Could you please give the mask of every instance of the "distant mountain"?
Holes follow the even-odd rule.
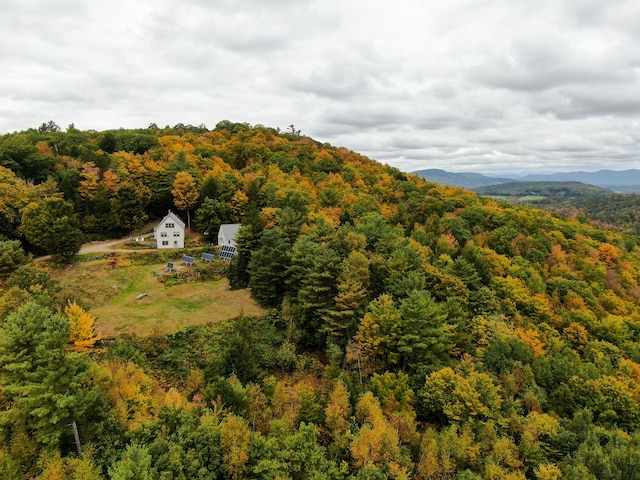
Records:
[[[427,169],[411,172],[426,180],[435,183],[468,189],[472,189],[484,186],[513,182],[517,180],[506,178],[496,178],[474,173],[455,173],[437,169]]]
[[[635,169],[621,171],[603,170],[595,172],[585,172],[583,171],[551,174],[546,175],[536,174],[527,175],[519,179],[519,181],[573,181],[585,183],[598,186],[620,192],[632,193],[636,193],[640,192],[640,170]]]
[[[437,169],[427,169],[413,172],[422,178],[435,183],[471,189],[476,189],[481,187],[514,182],[578,182],[608,189],[621,193],[640,193],[640,169],[631,169],[622,171],[602,170],[594,172],[586,172],[582,171],[548,174],[531,174],[515,179],[485,176],[477,173],[455,173]]]

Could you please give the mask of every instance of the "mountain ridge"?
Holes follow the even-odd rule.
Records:
[[[471,172],[449,172],[437,169],[425,169],[412,172],[424,179],[442,184],[470,189],[505,183],[544,181],[560,182],[564,181],[579,182],[604,188],[624,193],[640,193],[640,169],[630,169],[619,171],[604,169],[593,172],[580,171],[545,174],[530,174],[517,178],[494,177]]]

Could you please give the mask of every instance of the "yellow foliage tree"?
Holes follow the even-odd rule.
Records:
[[[609,266],[615,265],[620,255],[618,249],[614,246],[608,243],[603,243],[598,247],[599,256],[600,260]]]
[[[68,305],[65,308],[64,312],[70,323],[70,336],[69,340],[71,344],[71,349],[77,351],[89,351],[97,341],[101,339],[101,334],[95,332],[94,327],[95,318],[74,302],[69,301]]]
[[[569,326],[564,329],[564,333],[566,337],[574,348],[581,352],[589,341],[589,335],[587,329],[581,324],[576,322],[572,322]]]
[[[530,329],[516,328],[514,332],[521,340],[528,344],[532,348],[534,355],[543,355],[546,353],[545,346],[541,339],[540,339],[537,331]]]
[[[233,479],[245,478],[246,469],[246,465],[249,459],[250,441],[251,432],[245,421],[240,417],[233,415],[228,415],[221,424],[220,434],[221,436],[220,440],[223,451],[224,464],[229,477]]]
[[[190,173],[183,171],[177,173],[173,185],[172,193],[174,197],[174,202],[178,210],[187,211],[188,221],[188,229],[190,229],[190,209],[196,206],[199,196],[199,194],[195,180]]]
[[[378,400],[371,392],[366,392],[356,405],[356,418],[363,424],[361,429],[355,436],[350,449],[356,468],[361,468],[370,463],[379,466],[394,464],[400,467],[398,473],[405,472],[412,467],[410,460],[403,457],[400,447],[400,439],[398,433],[385,417]]]
[[[539,465],[534,468],[534,472],[536,479],[541,480],[560,480],[562,477],[562,471],[555,464],[545,463]]]
[[[19,222],[22,210],[32,199],[36,189],[31,185],[30,187],[21,181],[13,171],[0,165],[0,214],[2,214],[11,222]]]
[[[111,170],[106,170],[103,175],[102,184],[109,195],[111,197],[115,196],[119,187],[120,183],[120,177],[115,173]]]
[[[158,410],[162,399],[156,398],[154,390],[159,390],[154,384],[153,380],[134,364],[130,362],[125,363],[119,360],[108,360],[97,373],[98,382],[103,393],[117,415],[120,427],[128,431],[133,430],[152,417],[154,412]]]
[[[339,380],[336,384],[334,389],[330,396],[329,402],[325,410],[326,420],[327,426],[332,437],[335,438],[347,432],[349,425],[350,404],[349,397],[349,393],[343,382]]]
[[[100,171],[94,162],[87,162],[83,167],[81,174],[81,178],[78,191],[81,197],[89,199],[94,199],[99,183],[99,175]]]

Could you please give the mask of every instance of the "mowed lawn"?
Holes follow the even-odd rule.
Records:
[[[157,275],[163,272],[166,264],[135,266],[124,266],[109,270],[103,260],[66,268],[54,275],[63,287],[63,294],[70,295],[84,305],[90,307],[90,313],[96,317],[96,330],[106,337],[124,333],[147,334],[153,332],[166,333],[176,331],[182,326],[207,323],[230,318],[243,314],[259,314],[264,312],[250,297],[249,290],[227,290],[228,284],[226,279],[214,281],[167,286],[160,282]],[[147,295],[137,299],[140,294]]]

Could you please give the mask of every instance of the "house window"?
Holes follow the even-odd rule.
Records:
[[[167,240],[163,240],[165,241],[162,241],[162,245],[164,246],[168,246],[169,242]]]
[[[160,236],[163,237],[163,238],[168,236],[167,232],[161,232]]]
[[[174,233],[173,231],[173,236],[176,237],[180,237],[180,233],[179,231],[175,231]]]
[[[175,224],[173,223],[166,223],[165,226],[167,228],[171,228],[169,229],[175,228]]]

